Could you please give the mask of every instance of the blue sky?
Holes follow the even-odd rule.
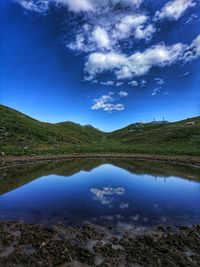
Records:
[[[49,122],[72,121],[84,124],[90,124],[103,130],[110,131],[138,121],[152,121],[154,117],[159,120],[164,116],[167,120],[174,121],[200,115],[200,1],[190,0],[155,1],[129,0],[96,1],[92,0],[2,0],[1,5],[1,80],[0,103],[11,107],[40,120]]]

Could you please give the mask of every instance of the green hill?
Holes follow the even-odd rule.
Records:
[[[94,152],[98,153],[103,152],[111,152],[148,153],[171,154],[194,155],[200,155],[200,117],[191,118],[177,122],[154,122],[142,124],[138,123],[132,124],[126,127],[110,133],[105,133],[89,125],[82,126],[72,122],[64,122],[55,124],[40,122],[17,111],[7,107],[0,105],[0,146],[3,153],[15,155],[42,154],[54,154],[69,153]]]
[[[31,118],[17,111],[7,107],[0,105],[0,144],[3,150],[25,150],[44,150],[56,148],[67,148],[73,146],[79,146],[85,144],[91,144],[100,140],[102,136],[102,132],[90,126],[82,126],[78,124],[71,122],[66,122],[54,124],[41,122]]]
[[[114,140],[120,142],[120,145],[126,146],[126,145],[138,147],[138,145],[145,150],[145,148],[152,150],[152,152],[161,151],[165,151],[165,153],[169,153],[174,151],[175,154],[200,154],[200,116],[176,122],[154,122],[142,124],[140,123],[132,124],[122,129],[120,129],[109,134],[107,138],[113,141]]]

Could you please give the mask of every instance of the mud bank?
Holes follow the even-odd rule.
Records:
[[[17,222],[0,222],[0,266],[83,266],[143,266],[200,266],[200,225],[189,227],[184,226],[180,227],[160,226],[156,228],[147,230],[142,233],[136,233],[126,230],[122,233],[115,232],[115,229],[107,229],[88,224],[78,227],[65,226],[61,224],[51,226],[33,225],[25,224]]]
[[[198,156],[183,156],[167,155],[145,154],[139,154],[117,153],[111,153],[109,154],[69,154],[65,155],[45,156],[0,156],[0,169],[5,167],[21,165],[26,164],[31,164],[35,162],[53,162],[63,160],[84,159],[99,159],[103,158],[110,159],[130,159],[145,160],[161,162],[165,162],[190,166],[199,167],[200,169],[200,157]]]

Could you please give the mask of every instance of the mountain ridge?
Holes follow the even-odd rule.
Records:
[[[11,154],[52,153],[79,152],[135,152],[156,153],[199,154],[200,150],[200,116],[183,120],[176,122],[168,122],[164,121],[158,122],[138,123],[134,123],[127,126],[111,132],[104,132],[90,125],[82,125],[69,121],[54,123],[42,122],[6,106],[0,105],[0,146],[3,153]]]

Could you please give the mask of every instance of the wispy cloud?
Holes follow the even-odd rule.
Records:
[[[164,79],[159,77],[157,77],[153,80],[155,80],[157,84],[162,85],[166,84],[165,83]]]
[[[163,87],[158,87],[154,89],[152,93],[152,96],[156,96],[159,92],[160,94],[160,92],[162,88]]]
[[[118,87],[123,85],[125,83],[123,82],[109,80],[107,81],[101,81],[100,84],[104,86],[117,86]]]

